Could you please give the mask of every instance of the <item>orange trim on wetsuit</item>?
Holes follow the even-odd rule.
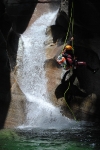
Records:
[[[56,61],[60,64],[61,64],[65,61],[66,61],[65,57],[62,57],[61,60],[56,59],[58,60]]]

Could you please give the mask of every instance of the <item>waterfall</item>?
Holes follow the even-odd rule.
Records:
[[[70,126],[72,122],[71,120],[64,116],[60,113],[60,108],[55,107],[49,100],[48,96],[47,87],[47,80],[45,75],[44,66],[44,61],[46,60],[44,43],[46,39],[45,31],[46,31],[47,26],[51,25],[56,17],[58,10],[57,8],[55,11],[45,13],[38,18],[21,36],[19,40],[19,44],[17,58],[17,69],[18,67],[17,76],[17,81],[21,89],[25,95],[27,99],[26,106],[26,120],[24,124],[24,126],[36,127],[47,128],[60,128]]]

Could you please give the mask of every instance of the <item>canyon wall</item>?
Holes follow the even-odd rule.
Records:
[[[100,41],[100,35],[99,37],[100,27],[99,29],[100,22],[99,15],[100,17],[100,12],[99,8],[100,4],[99,0],[95,2],[92,0],[85,1],[83,0],[73,0],[65,1],[67,0],[62,0],[57,18],[55,24],[48,28],[46,33],[48,37],[49,41],[46,41],[45,45],[46,49],[46,55],[47,59],[45,63],[46,75],[48,79],[48,90],[50,98],[54,105],[62,107],[62,113],[71,118],[73,117],[66,104],[64,97],[57,99],[55,95],[55,90],[61,82],[61,78],[65,71],[56,64],[55,58],[62,50],[69,24],[69,20],[71,14],[72,2],[74,7],[73,14],[74,21],[73,32],[70,31],[70,35],[74,35],[74,51],[79,60],[85,61],[88,65],[88,67],[81,67],[76,70],[76,76],[79,83],[79,88],[87,93],[87,97],[83,98],[84,97],[76,97],[74,96],[71,100],[70,107],[74,113],[77,119],[84,120],[94,120],[92,121],[100,120],[99,101],[100,95],[99,88],[100,68],[99,59],[100,55],[99,51]],[[1,22],[0,27],[0,64],[1,68],[0,77],[0,128],[7,127],[14,127],[18,125],[22,124],[25,118],[24,111],[25,113],[25,101],[26,99],[19,87],[16,81],[16,73],[15,75],[16,70],[15,65],[16,67],[16,58],[18,45],[18,41],[21,35],[36,19],[41,13],[43,9],[49,9],[53,6],[47,3],[51,0],[24,0],[24,4],[22,0],[18,1],[2,1],[0,3],[0,18]],[[34,13],[34,11],[37,6],[39,11],[36,16]],[[61,2],[56,0],[53,2]],[[21,116],[20,118],[20,114],[24,114]],[[11,115],[14,114],[14,116]]]

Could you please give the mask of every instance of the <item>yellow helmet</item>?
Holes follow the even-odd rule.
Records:
[[[68,45],[66,45],[65,48],[67,50],[72,50],[73,49],[72,46]]]

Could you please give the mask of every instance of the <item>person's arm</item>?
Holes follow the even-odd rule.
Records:
[[[68,57],[68,54],[66,52],[61,55],[64,57]]]
[[[67,43],[68,45],[72,45],[72,41],[75,39],[72,37],[71,36],[70,40],[67,41]]]

